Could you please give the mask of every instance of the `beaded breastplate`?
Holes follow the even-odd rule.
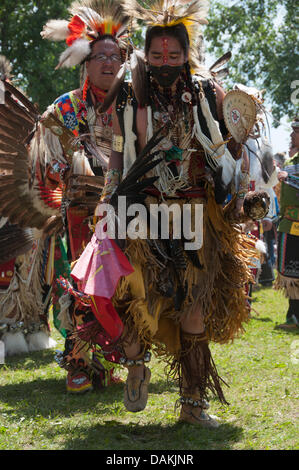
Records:
[[[164,158],[152,171],[152,176],[159,176],[159,179],[154,183],[160,192],[170,197],[175,197],[178,191],[184,191],[189,190],[198,185],[205,172],[205,162],[203,149],[196,139],[193,138],[192,133],[194,123],[193,120],[193,112],[191,103],[184,103],[183,107],[175,112],[173,105],[169,105],[168,112],[164,111],[152,110],[152,116],[153,132],[163,127],[164,138],[157,147],[161,151],[158,156]]]
[[[80,134],[90,133],[92,139],[98,148],[103,152],[105,156],[109,157],[110,153],[112,138],[112,109],[111,109],[97,117],[93,107],[87,107],[84,101],[73,92],[70,92],[63,95],[54,102],[56,113],[65,126],[71,130],[77,138]],[[93,167],[101,166],[99,162],[96,158],[92,158],[92,163]]]

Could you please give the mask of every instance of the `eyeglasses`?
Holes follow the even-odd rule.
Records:
[[[121,57],[116,54],[113,54],[109,56],[108,56],[104,54],[100,53],[90,57],[90,61],[92,59],[98,62],[103,63],[107,61],[108,61],[109,58],[112,62],[119,62],[121,61]]]

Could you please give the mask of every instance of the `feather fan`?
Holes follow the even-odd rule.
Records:
[[[24,245],[24,249],[28,246],[31,235],[25,229],[30,227],[39,229],[43,229],[50,217],[57,216],[57,226],[60,226],[60,219],[59,210],[62,194],[58,191],[42,191],[40,185],[31,181],[31,163],[28,152],[29,148],[27,143],[36,127],[40,117],[36,108],[23,94],[8,82],[2,81],[5,92],[5,102],[0,105],[0,215],[8,218],[10,223],[17,226],[11,240],[12,246],[11,250],[22,250],[22,242]],[[19,245],[16,244],[17,233],[20,237]]]
[[[7,224],[0,229],[0,264],[4,263],[21,255],[25,253],[31,249],[34,239],[33,235],[32,230],[28,228],[24,229],[16,225]]]

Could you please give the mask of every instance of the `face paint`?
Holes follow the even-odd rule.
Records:
[[[167,64],[168,60],[168,38],[166,37],[162,37],[163,53],[163,65]]]
[[[168,66],[170,65],[156,66],[150,65],[149,68],[152,75],[162,87],[170,87],[178,77],[183,69],[185,65],[177,66]]]

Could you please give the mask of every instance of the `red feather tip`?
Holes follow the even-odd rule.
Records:
[[[74,41],[81,37],[84,30],[86,28],[85,23],[81,20],[79,16],[75,15],[71,20],[68,25],[68,28],[71,34],[67,37],[66,42],[68,46],[71,46]]]

